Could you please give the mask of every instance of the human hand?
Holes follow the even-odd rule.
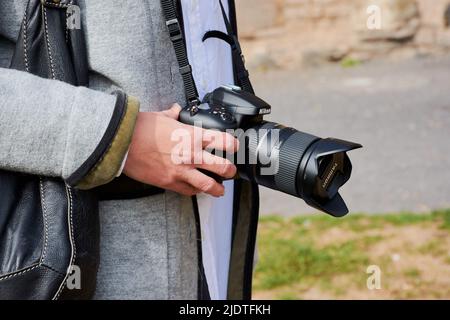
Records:
[[[178,104],[174,104],[171,109],[160,112],[140,112],[138,116],[128,155],[123,172],[129,177],[141,182],[177,192],[189,196],[203,192],[218,197],[224,195],[224,186],[197,169],[201,169],[209,171],[224,178],[233,178],[236,173],[236,167],[227,159],[213,155],[203,149],[207,147],[229,153],[237,152],[239,144],[238,140],[229,134],[212,130],[206,130],[183,124],[177,120],[181,109]],[[173,153],[182,150],[191,150],[189,154],[184,154],[182,163],[173,162]],[[181,133],[186,139],[182,139],[182,145],[180,150],[180,142],[174,141],[173,132]]]

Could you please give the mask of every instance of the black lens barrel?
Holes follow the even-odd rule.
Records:
[[[243,165],[238,165],[239,174],[245,179],[254,181],[261,185],[301,198],[311,206],[337,217],[345,215],[348,211],[345,203],[337,191],[350,177],[352,166],[346,152],[361,147],[361,145],[346,141],[329,138],[325,139],[271,122],[264,121],[250,128],[257,134],[247,135],[245,144],[250,158],[257,161]],[[325,157],[332,157],[332,159],[342,159],[342,155],[345,161],[343,166],[335,166],[339,172],[328,171],[326,187],[337,192],[327,192],[321,187],[324,182],[324,177],[319,177],[319,161]],[[329,196],[324,198],[324,194]]]
[[[316,136],[302,132],[290,127],[286,127],[277,123],[265,121],[251,128],[255,134],[247,134],[248,140],[246,144],[248,149],[248,158],[253,159],[251,169],[247,166],[243,167],[241,171],[245,171],[244,177],[254,181],[261,185],[274,189],[299,197],[297,184],[297,180],[299,165],[307,149],[316,141],[321,139]],[[248,176],[251,171],[251,178]],[[271,166],[271,170],[267,169]]]
[[[277,172],[274,177],[275,183],[279,190],[298,197],[299,195],[297,186],[299,165],[307,149],[316,141],[321,138],[299,131],[294,132],[287,140],[281,143],[279,154],[279,167]]]

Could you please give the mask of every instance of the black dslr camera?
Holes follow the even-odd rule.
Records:
[[[359,144],[332,138],[323,139],[273,122],[264,121],[263,116],[271,112],[271,106],[258,97],[235,86],[222,86],[205,96],[201,104],[186,107],[181,111],[179,120],[184,123],[192,125],[200,125],[204,128],[225,131],[233,130],[234,135],[240,140],[240,149],[235,158],[239,177],[254,182],[272,189],[281,191],[303,199],[306,203],[335,217],[341,217],[348,213],[347,206],[338,192],[339,188],[349,180],[352,166],[346,152],[363,146]]]

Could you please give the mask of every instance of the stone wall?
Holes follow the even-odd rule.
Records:
[[[446,26],[445,13],[450,4],[450,0],[236,0],[241,37],[245,53],[251,67],[269,67],[273,66],[286,67],[307,66],[344,60],[364,61],[378,57],[401,58],[408,56],[435,54],[442,54],[450,52],[450,29]]]

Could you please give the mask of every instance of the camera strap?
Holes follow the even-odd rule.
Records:
[[[177,5],[177,0],[161,0],[162,9],[165,18],[171,41],[175,50],[176,57],[179,65],[179,69],[182,76],[188,106],[194,106],[200,104],[197,88],[192,73],[192,68],[188,59],[185,41],[184,32],[180,23],[181,15],[180,11]],[[236,77],[237,85],[247,92],[254,93],[252,85],[249,78],[249,73],[245,66],[245,61],[238,38],[229,20],[221,0],[219,1],[227,33],[220,31],[214,30],[206,32],[202,41],[212,38],[217,38],[226,42],[231,46],[234,69]]]
[[[178,10],[176,0],[161,0],[162,9],[165,18],[171,41],[173,45],[179,66],[179,70],[183,80],[187,102],[188,106],[194,106],[200,104],[197,88],[192,73],[192,68],[189,63],[183,31],[178,16]]]
[[[249,77],[249,73],[245,66],[245,59],[236,33],[235,33],[224,8],[221,0],[219,0],[220,5],[224,21],[226,27],[227,33],[221,32],[223,31],[214,30],[206,32],[202,40],[203,41],[212,38],[217,38],[222,40],[226,42],[231,46],[232,52],[232,56],[238,84],[243,90],[254,94],[254,90]]]

